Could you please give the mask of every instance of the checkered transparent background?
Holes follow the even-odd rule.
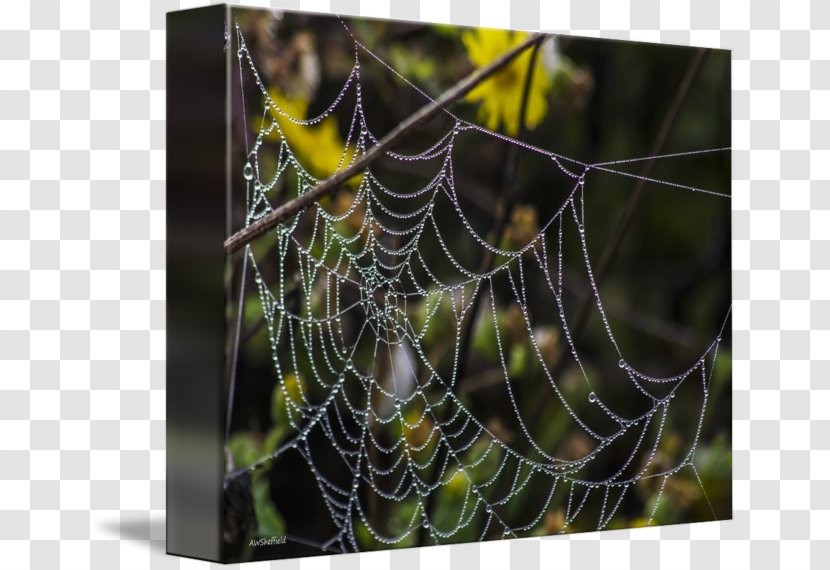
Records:
[[[164,555],[165,266],[164,13],[187,3],[35,0],[4,2],[0,14],[0,293],[0,568],[204,568],[208,564]],[[734,399],[734,521],[635,530],[251,564],[245,568],[417,569],[464,568],[696,568],[705,569],[826,568],[830,557],[830,190],[830,2],[823,0],[700,0],[507,1],[501,0],[343,1],[279,2],[280,7],[475,25],[493,25],[733,49]]]

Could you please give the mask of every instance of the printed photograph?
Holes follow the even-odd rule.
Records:
[[[731,57],[723,50],[491,29],[234,8],[227,23],[229,179],[227,183],[225,449],[223,548],[227,561],[262,560],[720,520],[732,518],[731,347]]]

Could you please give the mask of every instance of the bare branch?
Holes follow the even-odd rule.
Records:
[[[510,217],[521,190],[518,179],[518,145],[511,144],[508,151],[503,186],[508,189],[496,203],[492,226],[488,236],[488,242],[498,247],[502,239]],[[471,346],[473,327],[476,321],[483,291],[487,283],[478,288],[469,308],[469,313],[460,332],[458,355],[458,367],[456,371],[457,387],[462,388],[466,385],[465,376]],[[538,41],[533,46],[523,87],[519,112],[519,121],[520,129],[518,135],[519,140],[523,140],[527,136],[526,116],[529,97],[539,48],[542,42]],[[492,249],[486,249],[480,261],[479,274],[489,273],[495,257]],[[436,493],[431,493],[426,500],[425,509],[428,518],[432,518],[435,507]],[[419,544],[426,544],[426,528],[421,527],[419,535]],[[430,480],[436,476],[436,470],[439,462],[435,461]]]
[[[285,220],[328,193],[333,191],[366,168],[412,130],[432,118],[452,103],[458,100],[468,93],[480,83],[498,71],[529,47],[541,41],[546,35],[537,33],[530,35],[527,39],[486,66],[478,69],[454,85],[436,100],[430,102],[401,123],[384,137],[379,144],[370,149],[349,167],[336,173],[307,192],[281,206],[266,216],[229,237],[224,243],[225,255],[230,255]]]
[[[496,205],[491,229],[487,241],[495,247],[499,247],[510,218],[521,193],[518,176],[519,145],[509,144],[502,187],[509,189],[502,194]],[[476,322],[482,295],[488,286],[487,282],[483,282],[482,286],[478,288],[469,308],[461,333],[458,366],[456,376],[461,384],[464,380],[472,338],[472,332]],[[524,140],[527,135],[526,114],[536,61],[540,44],[534,46],[529,62],[522,95],[519,117],[520,129],[517,140]],[[480,276],[491,271],[495,256],[493,249],[485,249],[478,270]]]
[[[604,279],[617,253],[631,224],[644,192],[646,179],[650,177],[656,162],[656,158],[652,158],[646,162],[624,212],[613,232],[612,236],[607,245],[594,272],[597,284]],[[677,117],[708,50],[700,48],[694,55],[687,68],[686,72],[663,121],[650,153],[651,157],[661,154],[675,123]],[[586,323],[589,309],[592,303],[592,299],[590,295],[583,300],[572,322],[571,329],[573,335],[581,334],[582,330]]]
[[[661,153],[671,133],[691,87],[700,69],[707,51],[701,48],[692,57],[670,106],[665,115],[650,153],[651,158],[645,164],[624,212],[603,252],[594,272],[597,288],[604,279],[629,229],[644,192],[646,179],[650,174],[656,161],[655,157]],[[575,341],[581,336],[588,321],[589,310],[593,302],[592,295],[586,295],[583,299],[569,325],[571,336]],[[538,399],[528,418],[529,425],[538,425],[543,409],[543,399]],[[551,369],[551,376],[557,380],[564,370],[567,362],[563,352]]]

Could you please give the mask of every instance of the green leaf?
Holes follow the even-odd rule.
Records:
[[[247,466],[255,462],[258,458],[260,454],[260,450],[258,446],[251,436],[249,432],[237,432],[232,435],[229,440],[228,445],[232,455],[235,467]]]
[[[525,343],[518,343],[513,345],[510,351],[510,356],[508,368],[510,376],[517,376],[519,377],[525,375],[528,370],[530,361],[528,347]]]
[[[489,307],[483,307],[479,314],[484,315],[480,319],[477,325],[473,342],[473,349],[480,355],[484,356],[493,361],[497,361],[499,357],[498,338],[496,332],[496,328]]]
[[[287,430],[284,425],[277,425],[268,433],[263,443],[262,450],[263,454],[271,455],[275,452],[282,441]]]
[[[257,534],[262,537],[266,537],[281,536],[285,534],[285,522],[272,503],[269,491],[269,484],[268,480],[264,478],[256,479],[252,482],[252,492],[255,506],[258,525]]]

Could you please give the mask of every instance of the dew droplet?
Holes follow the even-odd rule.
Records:
[[[620,368],[625,368],[626,366],[626,364],[624,360],[622,359],[620,359],[618,363]]]
[[[583,224],[579,224],[578,229],[578,230],[580,234],[584,234],[585,232],[585,228]]]
[[[492,511],[492,507],[488,504],[486,507],[486,512],[491,513]]]
[[[425,520],[423,523],[423,527],[426,529],[428,529],[430,528],[430,524],[429,522]]]
[[[246,163],[243,168],[243,176],[245,179],[250,181],[253,177],[253,168],[250,162],[246,162]]]
[[[594,403],[597,401],[597,397],[595,393],[594,392],[590,392],[588,396],[588,400],[589,402]]]

